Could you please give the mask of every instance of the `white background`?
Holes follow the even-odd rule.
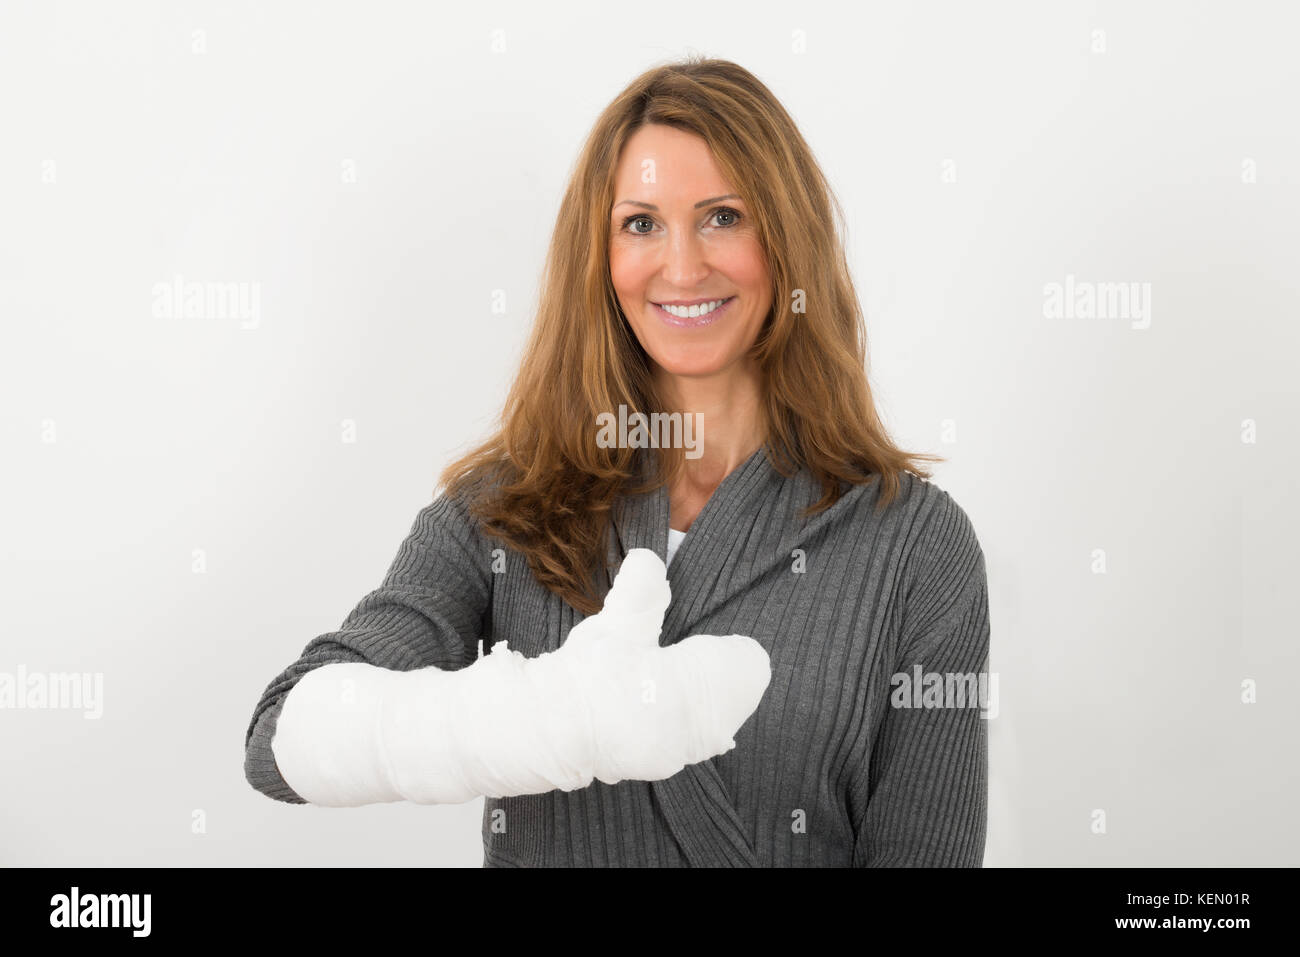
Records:
[[[243,735],[263,687],[378,583],[445,463],[487,432],[518,361],[558,200],[581,141],[600,110],[641,70],[691,51],[732,59],[756,73],[786,105],[821,160],[845,208],[852,265],[867,314],[871,381],[888,426],[903,447],[949,456],[933,478],[971,515],[987,558],[1000,716],[992,722],[988,865],[1277,865],[1298,863],[1296,574],[1297,356],[1300,318],[1296,17],[1286,3],[699,4],[9,3],[0,8],[0,475],[0,671],[103,673],[103,718],[68,710],[0,710],[0,863],[22,865],[481,865],[480,804],[324,809],[270,801],[243,780]],[[1043,287],[1073,274],[1078,281],[1151,283],[1150,328],[1122,319],[1046,319]],[[260,320],[157,318],[152,289],[174,279],[258,284]],[[1243,679],[1257,681],[1257,703],[1241,702]]]

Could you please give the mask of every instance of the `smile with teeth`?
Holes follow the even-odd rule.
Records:
[[[673,324],[703,325],[717,318],[736,297],[733,296],[688,306],[680,306],[652,303],[661,316]]]
[[[727,301],[722,298],[701,304],[687,307],[683,306],[664,305],[660,307],[671,314],[679,318],[695,318],[709,313]]]

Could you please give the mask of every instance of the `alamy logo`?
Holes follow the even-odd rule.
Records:
[[[612,412],[602,412],[596,416],[597,432],[596,441],[599,448],[683,448],[687,459],[698,459],[702,454],[703,413],[690,413],[652,413],[648,416],[640,412],[629,413],[626,405],[620,404],[617,419]]]
[[[260,324],[260,314],[261,282],[242,282],[186,281],[177,273],[170,282],[157,282],[152,289],[153,300],[152,313],[155,318],[170,319],[238,319],[242,329],[256,329]]]
[[[921,665],[915,665],[911,672],[895,673],[891,678],[891,707],[924,709],[945,708],[980,708],[980,718],[991,719],[998,715],[997,690],[997,673],[952,673],[922,672]]]
[[[56,894],[51,899],[50,926],[57,928],[105,928],[131,927],[135,937],[148,937],[151,929],[151,894],[117,894],[81,895],[77,886],[72,886],[70,894]]]
[[[16,674],[0,671],[0,709],[83,709],[85,719],[100,719],[103,713],[103,673],[57,673],[27,672],[25,665],[19,663]]]
[[[1067,274],[1064,284],[1057,282],[1047,283],[1044,287],[1043,316],[1050,319],[1132,319],[1131,329],[1148,329],[1151,322],[1151,282],[1104,282],[1076,281],[1073,273]]]

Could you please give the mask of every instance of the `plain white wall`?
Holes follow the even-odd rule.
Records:
[[[843,200],[871,344],[870,378],[887,422],[902,445],[949,456],[934,477],[972,516],[987,557],[1000,715],[992,721],[989,865],[1296,865],[1297,629],[1286,599],[1295,576],[1296,358],[1299,341],[1295,16],[1284,3],[711,4],[702,5],[329,3],[31,3],[0,7],[0,381],[5,493],[0,498],[0,671],[102,673],[103,718],[65,709],[0,711],[0,863],[22,865],[480,865],[480,803],[333,810],[276,803],[242,778],[243,734],[262,688],[378,583],[447,460],[485,432],[503,399],[528,327],[548,233],[578,145],[601,108],[643,68],[691,51],[737,60],[769,84],[800,124]],[[1147,317],[1048,318],[1044,286],[1080,282],[1150,284]],[[176,278],[258,291],[256,318],[156,316],[154,286]],[[1257,703],[1242,703],[1242,680],[1257,680]]]

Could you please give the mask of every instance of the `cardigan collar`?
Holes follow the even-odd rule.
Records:
[[[659,643],[666,646],[691,634],[690,628],[775,567],[791,563],[793,549],[817,531],[838,519],[860,495],[875,490],[876,481],[849,487],[833,506],[805,519],[800,512],[821,498],[822,488],[805,467],[786,477],[774,468],[764,446],[724,477],[692,524],[667,571],[672,595]],[[603,589],[607,593],[628,550],[648,547],[666,562],[670,510],[669,489],[662,485],[648,493],[618,497],[613,510]],[[639,467],[643,476],[655,466],[643,449]]]
[[[849,488],[833,506],[804,520],[800,511],[820,498],[821,486],[804,467],[788,478],[773,468],[765,447],[758,450],[723,479],[692,524],[667,571],[672,595],[659,641],[665,647],[694,633],[694,625],[779,566],[789,567],[793,551],[827,525],[845,515],[859,497],[879,487],[876,481]],[[713,758],[688,766],[669,779],[649,783],[669,826],[693,866],[758,866],[757,857]],[[623,558],[631,548],[649,548],[665,560],[670,513],[668,488],[662,485],[646,494],[619,497],[613,511],[604,589],[608,590]],[[641,451],[642,476],[654,463]]]

